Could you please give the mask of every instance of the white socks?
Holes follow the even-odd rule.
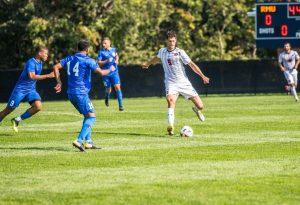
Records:
[[[168,108],[167,119],[168,119],[168,123],[170,126],[174,126],[175,117],[174,112],[174,108]]]
[[[295,99],[298,100],[297,92],[295,87],[293,86],[291,86],[291,92]]]
[[[19,117],[17,117],[14,119],[18,122],[22,121],[22,119],[19,115]]]

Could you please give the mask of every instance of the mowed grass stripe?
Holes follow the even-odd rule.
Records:
[[[117,101],[111,101],[111,107],[105,108],[103,100],[93,100],[97,115],[93,136],[96,144],[103,146],[103,150],[80,153],[69,144],[77,137],[81,124],[82,118],[69,102],[44,102],[43,112],[21,124],[20,133],[14,134],[10,126],[9,118],[0,125],[0,174],[2,179],[0,183],[0,204],[172,204],[298,204],[300,193],[300,158],[300,107],[290,97],[282,95],[270,95],[266,96],[215,96],[203,97],[206,108],[205,113],[207,121],[200,124],[191,109],[191,104],[180,97],[176,109],[176,137],[166,137],[166,103],[164,98],[142,98],[125,100],[126,112],[120,113],[117,109]],[[187,140],[179,137],[179,130],[182,125],[191,125],[196,136]],[[28,105],[22,104],[12,116],[20,114]]]
[[[5,184],[9,185],[10,189],[1,190],[2,195],[10,195],[11,192],[34,192],[38,191],[53,192],[72,192],[79,191],[83,189],[87,190],[92,189],[103,189],[130,183],[131,184],[146,184],[159,183],[171,181],[175,183],[179,181],[206,180],[220,180],[259,177],[280,175],[283,171],[286,176],[300,174],[300,168],[292,164],[300,164],[300,158],[293,158],[289,159],[257,159],[237,161],[209,161],[193,163],[180,163],[155,166],[124,167],[120,168],[89,168],[61,171],[47,171],[35,172],[27,177],[15,175],[14,183],[11,183],[10,176],[4,176],[2,179]],[[80,179],[84,179],[87,185],[83,186],[81,180],[74,180],[74,175]],[[19,186],[16,188],[16,183]],[[64,181],[61,180],[63,177]]]

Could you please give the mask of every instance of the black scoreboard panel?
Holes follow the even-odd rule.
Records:
[[[256,6],[256,41],[257,47],[268,48],[276,48],[283,47],[284,42],[290,42],[293,47],[300,47],[300,1],[291,1],[283,0],[273,1],[269,0],[261,1],[258,0]]]

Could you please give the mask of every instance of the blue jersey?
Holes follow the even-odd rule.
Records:
[[[32,58],[28,60],[25,65],[23,71],[20,76],[15,86],[15,90],[23,92],[28,92],[36,89],[36,82],[37,80],[30,79],[29,77],[29,73],[32,72],[36,74],[36,75],[40,75],[42,71],[42,69],[43,63],[34,58]]]
[[[69,56],[65,58],[60,61],[61,65],[66,69],[67,69],[68,79],[68,86],[67,93],[70,94],[88,94],[91,88],[91,71],[94,71],[99,67],[95,60],[81,53],[76,53],[75,55]]]
[[[110,48],[109,50],[105,49],[101,49],[98,54],[98,60],[102,61],[109,60],[109,62],[108,62],[103,65],[103,69],[109,69],[113,66],[115,67],[115,71],[109,73],[110,76],[118,71],[118,67],[116,63],[116,59],[117,53],[116,48]]]

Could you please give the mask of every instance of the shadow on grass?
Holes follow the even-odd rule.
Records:
[[[7,133],[0,133],[0,137],[8,137],[13,136],[13,134]]]
[[[116,136],[121,135],[126,135],[140,137],[148,137],[159,138],[163,138],[170,137],[170,136],[166,134],[160,135],[156,134],[144,133],[136,133],[120,132],[109,132],[93,131],[92,133],[100,134],[105,135],[112,135]]]
[[[68,152],[72,152],[72,150],[64,148],[54,147],[0,147],[0,150],[28,150],[43,151],[53,151]]]

